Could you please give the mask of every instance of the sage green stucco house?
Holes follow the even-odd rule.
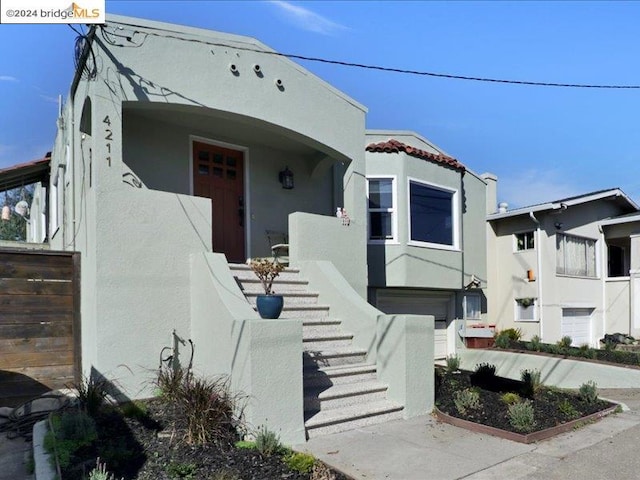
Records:
[[[88,31],[77,59],[78,68],[60,119],[52,156],[49,195],[49,248],[81,253],[81,363],[85,374],[97,373],[114,380],[126,397],[144,397],[151,393],[150,377],[163,347],[172,347],[174,357],[188,363],[190,340],[194,346],[194,370],[205,375],[230,374],[232,387],[249,395],[246,418],[255,427],[266,424],[290,444],[310,436],[393,418],[428,413],[433,403],[433,315],[384,314],[366,302],[370,276],[376,279],[371,294],[384,285],[444,290],[457,296],[473,274],[483,282],[482,254],[469,253],[464,260],[462,228],[481,228],[475,252],[484,251],[484,200],[481,180],[459,168],[451,179],[426,163],[415,166],[410,159],[387,174],[398,175],[398,191],[405,173],[456,190],[456,207],[466,215],[455,217],[456,244],[436,252],[407,246],[403,253],[420,256],[422,262],[442,263],[437,252],[445,252],[454,273],[437,280],[446,269],[424,271],[432,280],[419,282],[420,273],[404,257],[399,268],[392,264],[386,285],[381,256],[371,249],[367,204],[367,174],[384,173],[364,149],[366,109],[354,100],[252,38],[116,16]],[[290,268],[273,287],[285,296],[285,310],[279,320],[261,321],[253,307],[260,286],[244,263],[247,258],[272,255],[266,230],[288,233]],[[351,221],[335,217],[338,206],[347,210]],[[367,256],[378,263],[367,271]],[[471,194],[478,206],[464,201]]]

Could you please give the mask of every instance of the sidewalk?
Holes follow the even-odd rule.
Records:
[[[619,480],[640,478],[640,458],[637,454],[637,446],[640,441],[640,390],[600,390],[600,396],[627,404],[631,410],[607,417],[595,423],[537,444],[526,445],[472,432],[438,422],[430,416],[392,422],[313,439],[295,449],[306,451],[357,479],[422,480],[436,480],[471,479],[475,480],[530,479],[593,479],[610,478]]]
[[[32,480],[34,476],[27,472],[27,463],[31,457],[31,442],[26,441],[22,438],[11,439],[7,439],[5,433],[0,433],[0,480]]]

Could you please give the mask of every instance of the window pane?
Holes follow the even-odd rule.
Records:
[[[557,234],[557,273],[566,275],[596,277],[596,260],[595,241],[591,239],[586,239],[567,235]]]
[[[453,245],[452,193],[417,184],[411,182],[410,190],[411,240],[447,245]]]
[[[389,212],[370,212],[370,239],[376,240],[387,239],[392,239],[392,214]]]
[[[535,320],[534,313],[534,305],[531,305],[527,307],[525,307],[522,305],[518,304],[518,319],[521,320],[528,320],[530,321]]]
[[[392,179],[369,179],[369,208],[386,208],[390,209],[393,208],[392,187]]]
[[[557,253],[556,254],[556,266],[557,264],[556,270],[558,274],[565,274],[564,261],[564,236],[559,234],[558,234],[556,238]]]
[[[476,295],[469,295],[465,297],[465,319],[481,319],[481,301],[480,296]]]

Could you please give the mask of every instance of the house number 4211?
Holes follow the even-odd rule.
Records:
[[[111,121],[108,115],[103,119],[103,123],[106,125],[104,130],[105,138],[105,143],[108,155],[106,158],[109,167],[111,164],[111,143],[113,140],[113,133],[111,129]]]

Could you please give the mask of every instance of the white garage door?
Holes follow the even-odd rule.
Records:
[[[376,292],[376,307],[384,313],[393,314],[406,314],[433,315],[435,319],[434,344],[434,359],[445,358],[448,354],[447,327],[452,315],[454,295],[450,293],[442,293],[424,292],[417,290],[403,290],[381,289]]]
[[[571,336],[573,346],[578,346],[591,343],[591,315],[594,309],[588,308],[562,308],[562,323],[561,328],[562,336]]]

